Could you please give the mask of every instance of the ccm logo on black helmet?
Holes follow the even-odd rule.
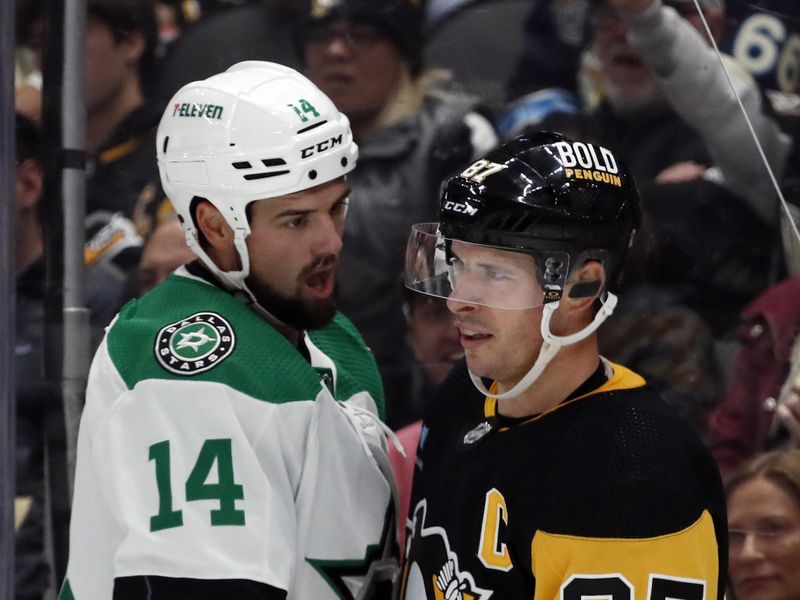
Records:
[[[301,158],[304,159],[308,158],[316,154],[330,149],[343,143],[343,137],[341,133],[337,136],[317,143],[317,144],[301,149]]]
[[[443,209],[446,210],[470,216],[476,215],[479,209],[472,207],[465,203],[459,203],[448,200],[444,202]]]

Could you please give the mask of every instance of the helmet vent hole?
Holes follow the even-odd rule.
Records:
[[[342,167],[346,167],[348,165],[348,161],[347,157],[342,157],[340,161]]]
[[[515,233],[521,233],[529,231],[535,223],[536,219],[531,214],[508,213],[499,215],[488,223],[487,226],[493,229]]]
[[[308,174],[309,178],[313,180],[316,179],[317,175],[317,171],[315,170],[310,170]]]
[[[299,132],[296,133],[300,134],[305,133],[323,125],[327,123],[327,120],[322,120],[321,122],[315,123],[304,128],[297,131]]]
[[[285,160],[280,158],[269,158],[267,159],[262,159],[261,161],[265,167],[269,167],[279,166],[287,164]]]
[[[162,151],[165,155],[166,153],[170,137],[168,136],[166,136],[163,143]]]
[[[236,169],[248,169],[252,168],[252,166],[250,162],[246,161],[239,161],[241,162],[236,162],[232,163],[232,166]]]

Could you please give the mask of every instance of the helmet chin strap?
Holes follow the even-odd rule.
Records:
[[[242,296],[253,309],[268,321],[292,329],[297,329],[276,317],[265,308],[259,304],[253,293],[245,281],[250,272],[250,261],[245,239],[250,233],[249,229],[237,227],[234,231],[234,245],[240,260],[242,268],[236,271],[222,271],[208,255],[199,242],[195,234],[187,231],[185,238],[188,246],[200,259],[211,273],[231,292],[238,296]]]
[[[230,291],[245,291],[250,298],[254,297],[244,282],[250,271],[250,262],[245,241],[248,231],[237,227],[234,231],[234,246],[241,262],[242,268],[236,271],[222,271],[209,256],[199,242],[196,232],[186,232],[186,242],[189,247],[200,259],[209,271]]]
[[[483,394],[500,400],[517,397],[529,388],[539,377],[558,352],[562,346],[573,344],[584,339],[596,331],[599,326],[612,314],[619,299],[613,294],[607,291],[605,300],[601,301],[602,305],[591,323],[576,333],[565,336],[555,336],[550,330],[550,322],[552,315],[559,306],[559,301],[544,305],[540,329],[543,340],[542,346],[535,362],[526,374],[510,389],[502,393],[491,393],[484,385],[481,378],[468,371],[471,380],[475,387]]]

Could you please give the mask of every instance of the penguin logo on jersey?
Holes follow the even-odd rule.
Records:
[[[450,548],[447,532],[442,527],[425,527],[427,504],[423,498],[415,507],[412,520],[409,526],[411,530],[407,544],[407,555],[405,567],[403,571],[400,597],[407,600],[487,600],[492,596],[492,592],[476,586],[472,575],[468,572],[460,570],[458,557]]]
[[[181,375],[191,375],[209,370],[229,356],[235,347],[235,337],[232,327],[221,315],[211,312],[200,312],[163,327],[156,336],[155,351],[156,358],[163,368],[173,373]]]

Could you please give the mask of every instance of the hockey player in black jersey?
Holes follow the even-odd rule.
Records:
[[[599,356],[595,330],[613,310],[617,298],[610,292],[641,220],[635,183],[619,159],[606,148],[543,132],[514,139],[493,151],[447,182],[441,199],[440,222],[413,226],[406,255],[406,286],[424,293],[446,298],[459,329],[465,357],[439,389],[424,421],[417,454],[400,597],[411,600],[531,599],[710,600],[723,598],[727,547],[724,497],[715,464],[694,432],[657,397],[641,376]]]

